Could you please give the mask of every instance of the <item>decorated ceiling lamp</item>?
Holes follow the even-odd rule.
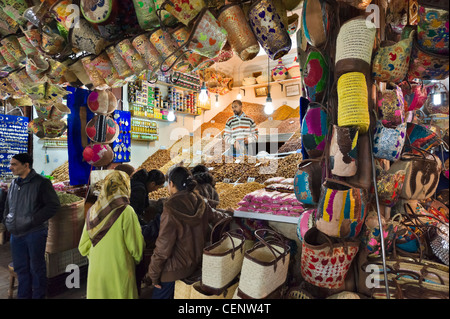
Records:
[[[80,51],[84,51],[91,54],[98,55],[104,50],[107,45],[107,41],[101,37],[100,33],[86,20],[80,18],[77,27],[71,28],[69,32],[69,40],[72,47]]]
[[[227,32],[218,22],[210,11],[205,8],[199,15],[191,33],[190,38],[187,42],[187,48],[201,55],[211,58],[217,57],[227,42]]]
[[[94,55],[90,55],[81,59],[81,61],[90,80],[94,88],[100,90],[105,90],[109,88],[109,87],[105,81],[101,76],[96,69],[94,64],[92,61],[95,57]]]
[[[36,28],[30,28],[32,29],[24,30],[23,31],[23,32],[27,39],[34,47],[39,48],[41,43],[41,35],[38,29]]]
[[[160,8],[158,11],[160,15],[160,9],[165,9],[180,22],[187,26],[193,21],[206,6],[205,2],[202,0],[156,0],[156,3],[160,3]]]
[[[228,41],[233,49],[242,61],[249,61],[256,57],[259,52],[260,48],[259,44],[249,25],[245,15],[240,5],[238,4],[230,4],[221,8],[218,17],[220,24],[224,27],[228,34]]]
[[[58,102],[54,104],[51,111],[50,118],[52,120],[58,121],[61,120],[67,115],[71,113],[70,109],[64,104],[62,102]]]
[[[29,122],[27,128],[29,133],[36,135],[39,138],[43,138],[45,137],[43,124],[45,120],[44,118],[36,118]]]
[[[124,79],[124,81],[129,82],[135,81],[137,77],[116,49],[114,45],[107,47],[105,51],[106,51],[110,60],[117,72],[120,78]]]
[[[0,6],[3,11],[10,17],[19,24],[23,25],[26,24],[27,20],[23,17],[23,15],[26,9],[28,9],[29,5],[27,1],[25,0],[4,0],[0,1]]]
[[[178,60],[183,56],[183,52],[180,50],[177,42],[172,36],[169,32],[161,28],[157,28],[150,36],[150,41],[154,46],[160,54],[164,62],[161,67],[161,70],[167,71],[176,65]]]
[[[133,46],[143,59],[147,65],[147,69],[153,74],[159,69],[163,61],[157,49],[153,45],[150,41],[147,34],[142,34],[135,37],[132,41]]]
[[[57,138],[63,135],[67,128],[67,124],[63,121],[60,121],[48,120],[43,122],[44,132],[44,136],[47,138]]]
[[[23,93],[34,84],[32,80],[28,75],[26,71],[25,67],[22,68],[13,72],[8,75],[8,78],[13,88],[17,91],[19,91]]]
[[[104,51],[92,60],[92,64],[93,63],[97,71],[103,78],[108,85],[113,88],[122,87],[126,84],[125,80],[121,79],[117,71],[112,64],[106,52]]]
[[[27,58],[26,65],[26,69],[27,73],[33,81],[40,81],[48,70],[49,70],[50,65],[48,61],[44,59],[41,55],[35,54],[37,55],[29,55]]]
[[[159,22],[158,17],[156,13],[155,2],[154,0],[133,0],[135,10],[139,25],[143,30],[149,30],[155,28],[159,26]]]
[[[61,1],[55,1],[51,7],[49,8],[49,12],[53,15],[58,23],[65,28],[66,31],[69,31],[73,27],[77,27],[75,25],[77,17],[74,11],[74,5],[72,0],[63,0]]]
[[[26,36],[23,36],[18,38],[18,41],[22,49],[26,56],[39,54],[36,48],[29,42]]]
[[[280,15],[277,12],[271,0],[258,0],[251,5],[248,12],[248,18],[252,29],[259,43],[271,60],[278,60],[290,51],[292,43],[287,30],[287,26],[282,23]]]
[[[13,55],[16,60],[21,63],[25,62],[26,58],[26,55],[22,49],[18,40],[17,36],[13,35],[9,35],[1,40],[0,42],[8,51],[11,55]]]
[[[143,59],[135,49],[131,43],[130,39],[125,39],[116,44],[116,49],[134,73],[138,77],[142,75],[147,69],[147,65]]]
[[[76,60],[71,64],[69,66],[70,71],[73,73],[82,84],[89,88],[92,87],[92,82],[85,69],[82,62],[81,63],[81,59],[77,59],[79,60]]]
[[[105,24],[112,19],[114,15],[117,15],[117,0],[80,0],[80,8],[83,15],[86,20],[91,23],[96,24]]]

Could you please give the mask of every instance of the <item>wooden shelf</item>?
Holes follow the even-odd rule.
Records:
[[[293,79],[288,79],[275,81],[271,81],[270,84],[271,85],[278,84],[282,87],[282,91],[284,86],[284,85],[290,83],[294,83],[296,82],[301,83],[301,78],[297,78]],[[234,86],[233,88],[237,88],[242,89],[259,87],[264,86],[266,86],[270,83],[268,82],[264,82],[266,83],[261,83],[257,84],[249,85]]]

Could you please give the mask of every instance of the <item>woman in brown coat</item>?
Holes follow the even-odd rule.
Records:
[[[165,202],[158,236],[148,270],[148,275],[154,287],[152,299],[168,299],[173,298],[175,281],[186,278],[195,272],[201,265],[203,250],[208,240],[209,230],[209,224],[215,224],[222,219],[230,216],[210,208],[207,200],[194,191],[197,185],[188,169],[184,167],[177,167],[171,171],[168,177],[169,199]]]

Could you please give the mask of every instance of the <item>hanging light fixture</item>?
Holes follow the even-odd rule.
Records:
[[[274,110],[274,109],[270,92],[270,69],[269,62],[270,60],[268,56],[268,92],[264,108],[264,111],[266,115],[270,115],[273,114]]]
[[[167,118],[169,122],[173,122],[175,119],[175,114],[173,110],[174,109],[170,109],[168,113],[168,114]]]
[[[238,94],[236,97],[237,100],[242,100],[242,96],[240,92],[240,90]]]
[[[199,97],[199,101],[202,103],[206,103],[208,99],[208,90],[207,90],[205,82],[203,82],[200,92]]]
[[[215,103],[215,107],[218,108],[219,106],[219,99],[218,101],[219,96],[216,92],[215,98],[216,97]]]

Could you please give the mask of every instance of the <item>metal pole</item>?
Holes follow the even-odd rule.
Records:
[[[379,227],[380,227],[381,249],[382,262],[385,281],[386,297],[388,299],[390,299],[389,287],[386,266],[386,256],[385,247],[381,217],[380,212],[380,208],[378,194],[376,178],[375,160],[373,154],[373,144],[372,135],[369,131],[370,149],[372,166],[373,180],[374,187],[375,191],[375,196],[377,212]]]

